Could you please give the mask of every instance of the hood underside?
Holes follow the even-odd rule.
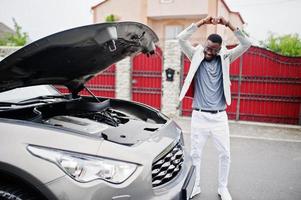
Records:
[[[104,69],[128,56],[131,56],[141,52],[148,54],[153,54],[155,49],[154,43],[158,41],[156,34],[147,26],[136,22],[121,22],[117,23],[106,23],[90,25],[76,28],[57,33],[41,39],[26,46],[20,49],[4,59],[0,63],[0,92],[20,87],[43,84],[50,84],[65,85],[74,95],[84,88],[83,84],[92,78]]]

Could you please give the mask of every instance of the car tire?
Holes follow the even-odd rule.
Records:
[[[39,197],[34,194],[34,193],[27,190],[24,187],[15,185],[8,185],[0,184],[0,200],[36,200],[40,199]]]

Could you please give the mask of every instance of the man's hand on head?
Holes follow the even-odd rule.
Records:
[[[235,27],[230,23],[231,22],[227,20],[223,17],[222,16],[214,18],[212,16],[208,16],[205,18],[200,20],[196,23],[197,27],[201,27],[199,26],[210,24],[215,25],[220,24],[230,28],[233,32],[235,29]]]
[[[199,27],[206,24],[212,24],[213,17],[209,16],[208,16],[205,18],[200,20],[195,24]]]
[[[212,24],[213,17],[209,16],[207,16],[207,17],[203,19],[203,23],[206,24]]]
[[[220,16],[221,17],[214,18],[214,22],[215,24],[219,24],[227,26],[229,25],[229,21],[227,21],[224,17]]]
[[[235,30],[235,27],[230,23],[231,22],[227,20],[223,17],[222,16],[215,18],[217,23],[225,26],[228,27],[233,31]]]

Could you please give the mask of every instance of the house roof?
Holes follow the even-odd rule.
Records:
[[[8,33],[15,33],[15,31],[6,25],[4,23],[0,22],[0,38],[2,38]]]
[[[245,24],[245,22],[242,17],[240,13],[239,12],[235,12],[231,10],[224,0],[221,0],[221,1],[225,6],[229,13],[231,13],[237,15],[239,17],[243,24]],[[100,0],[102,1],[97,4],[91,7],[92,10],[101,5],[102,4],[106,3],[108,0]]]
[[[231,10],[224,0],[221,0],[221,1],[225,6],[229,13],[232,13],[238,16],[242,22],[244,25],[245,23],[245,22],[242,17],[240,13],[239,12],[235,12]]]
[[[91,7],[92,10],[99,6],[100,5],[108,1],[109,0],[100,0],[102,1],[97,4]]]

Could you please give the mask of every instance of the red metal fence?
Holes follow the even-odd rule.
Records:
[[[301,58],[285,57],[257,47],[251,47],[246,53],[231,64],[230,72],[231,80],[232,104],[227,109],[228,115],[230,119],[254,121],[279,123],[300,124],[301,87]],[[182,104],[182,115],[187,116],[191,116],[191,99],[185,98]],[[189,68],[190,63],[188,59],[184,58],[183,63],[184,67],[183,74],[183,81],[186,76]]]
[[[116,66],[114,65],[112,65],[109,67],[108,68],[86,83],[86,87],[92,91],[96,96],[109,97],[115,97],[115,72]],[[64,87],[56,86],[62,93],[69,93],[69,91],[68,89]],[[79,93],[82,95],[90,95],[87,91],[83,90],[83,91]]]
[[[132,100],[144,103],[161,110],[161,97],[162,91],[161,93],[162,83],[162,67],[163,69],[162,61],[163,63],[162,57],[162,53],[161,49],[157,47],[156,54],[149,57],[143,54],[140,54],[134,57],[132,63]]]
[[[229,119],[267,122],[295,124],[301,124],[300,110],[301,100],[301,58],[284,57],[261,48],[255,47],[251,47],[246,53],[231,64],[230,73],[231,78],[232,104],[227,109]],[[161,108],[162,71],[163,69],[162,51],[158,47],[155,55],[149,58],[142,54],[137,55],[132,61],[132,100],[144,103],[159,109]],[[110,97],[115,97],[115,65],[112,66],[88,82],[86,86],[97,96]],[[183,116],[191,116],[191,109],[192,99],[184,98],[181,109]],[[183,58],[183,64],[182,81],[185,78],[189,69],[190,62],[187,58]],[[58,89],[64,93],[69,91],[63,87]],[[80,94],[89,95],[85,90]]]

